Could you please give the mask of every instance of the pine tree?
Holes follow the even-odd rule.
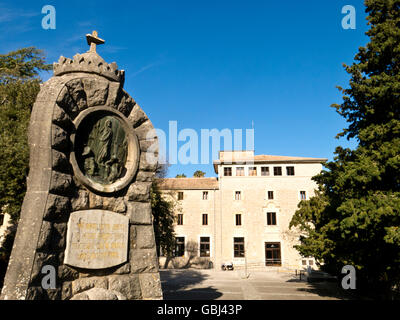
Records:
[[[338,147],[335,152],[334,161],[327,163],[326,168],[321,174],[313,178],[319,184],[319,190],[313,198],[308,201],[302,201],[289,226],[298,228],[305,234],[300,238],[301,243],[297,248],[302,255],[313,256],[324,265],[321,267],[327,271],[339,275],[344,264],[356,266],[357,276],[357,287],[361,289],[368,288],[376,291],[388,293],[392,287],[400,284],[400,0],[365,0],[370,28],[366,34],[370,37],[370,42],[359,50],[352,65],[344,67],[351,77],[348,89],[338,88],[343,94],[343,104],[333,106],[346,120],[349,125],[337,137],[344,137],[357,140],[359,146],[354,150]]]

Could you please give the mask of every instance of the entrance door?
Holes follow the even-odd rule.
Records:
[[[280,244],[279,242],[269,243],[265,242],[265,248],[266,266],[281,266],[281,255]]]

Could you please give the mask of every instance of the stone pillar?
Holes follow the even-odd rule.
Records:
[[[156,134],[151,122],[143,111],[123,89],[124,71],[118,71],[116,63],[108,64],[94,50],[83,54],[78,54],[72,59],[61,57],[58,63],[54,64],[54,77],[43,84],[33,107],[29,129],[30,167],[26,193],[16,236],[0,299],[162,299],[162,295],[152,219],[150,196],[150,189],[157,165],[158,147]],[[56,288],[43,287],[43,268],[46,264],[56,269]]]

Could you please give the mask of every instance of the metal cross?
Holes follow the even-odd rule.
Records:
[[[104,42],[106,41],[98,37],[98,33],[97,31],[93,31],[92,34],[87,34],[86,36],[88,45],[90,45],[90,52],[96,52],[96,46],[99,45],[106,43]]]

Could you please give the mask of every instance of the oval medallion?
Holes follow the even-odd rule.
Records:
[[[76,132],[71,137],[73,145],[73,151],[71,154],[71,162],[75,173],[78,179],[89,188],[102,192],[114,192],[122,189],[130,182],[136,173],[138,165],[140,153],[138,140],[133,128],[123,114],[114,109],[106,107],[95,107],[83,111],[74,121]]]

